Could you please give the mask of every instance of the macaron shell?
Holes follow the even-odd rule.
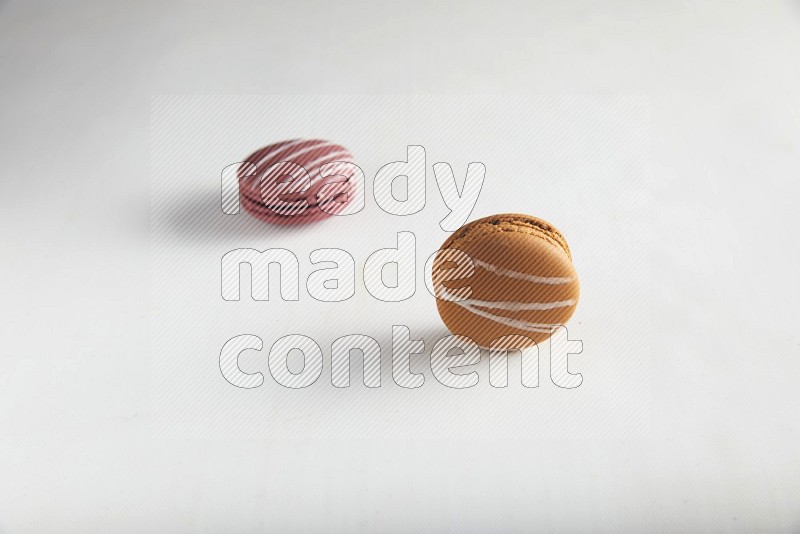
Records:
[[[281,224],[301,224],[322,219],[345,210],[346,205],[350,203],[359,186],[360,173],[349,173],[346,165],[335,165],[335,162],[353,163],[353,157],[349,150],[340,145],[320,139],[296,139],[269,145],[251,154],[240,167],[238,172],[241,205],[252,215],[267,222]],[[291,164],[277,165],[282,162],[290,162],[304,168],[311,180],[308,189],[298,193],[283,193],[284,189],[276,185],[286,179],[286,172],[297,169]],[[318,208],[319,195],[324,186],[333,182],[344,183],[337,198],[345,200],[332,203],[324,210]],[[296,210],[287,209],[285,203],[304,199],[308,208]],[[321,166],[334,163],[330,170],[341,173],[322,178],[319,172]]]
[[[241,197],[240,200],[241,205],[251,216],[268,223],[280,225],[294,225],[307,223],[317,221],[328,218],[331,214],[323,211],[317,206],[310,206],[303,211],[295,215],[288,216],[279,214],[268,208],[261,202],[254,202],[245,197]]]
[[[254,200],[245,195],[240,195],[240,204],[251,215],[261,220],[272,223],[288,225],[316,221],[323,219],[335,214],[343,212],[349,207],[351,196],[357,194],[354,183],[342,183],[342,192],[326,200],[325,204],[321,205],[316,201],[312,204],[307,204],[306,209],[299,209],[291,215],[283,214],[278,210],[266,205],[263,200]],[[320,188],[331,182],[323,182],[312,190],[316,195]]]
[[[579,282],[566,245],[559,233],[533,231],[531,223],[545,223],[538,219],[514,214],[507,216],[488,217],[469,224],[455,233],[442,247],[462,250],[472,259],[475,267],[473,274],[466,279],[443,282],[444,290],[451,294],[453,290],[469,286],[472,296],[460,302],[450,302],[437,293],[437,306],[444,322],[452,333],[470,337],[482,347],[489,347],[496,338],[509,335],[527,336],[531,342],[516,343],[520,348],[544,340],[551,336],[550,326],[566,323],[576,308],[579,295]],[[527,217],[525,224],[514,223],[514,217]],[[545,227],[556,231],[548,222]]]

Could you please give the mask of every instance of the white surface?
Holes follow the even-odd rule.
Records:
[[[797,531],[800,527],[800,430],[797,425],[800,337],[795,302],[800,292],[796,208],[800,162],[800,6],[795,2],[606,2],[602,6],[576,2],[403,4],[390,10],[376,5],[163,3],[131,7],[10,2],[0,5],[0,156],[4,164],[2,244],[4,350],[0,364],[0,532],[97,531],[320,531],[386,530],[465,531]],[[623,435],[482,435],[484,422],[455,434],[415,432],[414,420],[454,425],[437,402],[453,408],[446,396],[430,393],[429,412],[410,411],[405,421],[410,433],[365,435],[363,430],[236,437],[170,435],[156,424],[158,407],[151,396],[150,201],[150,96],[174,93],[211,94],[328,93],[388,94],[437,93],[639,94],[650,102],[651,237],[641,254],[651,273],[649,352],[642,355],[648,386],[620,392],[646,404],[638,429]],[[584,358],[616,360],[613,350],[597,351],[584,334]],[[344,394],[348,402],[360,403],[365,393],[354,386]],[[530,399],[547,398],[547,382]],[[562,227],[572,243],[583,234]],[[304,407],[322,399],[305,396]]]
[[[646,437],[649,423],[650,295],[649,241],[652,231],[647,105],[645,97],[429,97],[180,97],[156,97],[153,114],[152,274],[151,297],[154,431],[157,436],[425,439],[440,437],[519,440],[567,437],[584,439]],[[450,390],[439,384],[430,371],[431,348],[448,333],[424,284],[424,262],[451,235],[438,225],[448,212],[430,166],[439,161],[448,161],[462,182],[470,160],[483,162],[487,174],[471,218],[506,212],[532,212],[557,224],[569,239],[582,287],[581,304],[569,324],[569,338],[585,340],[584,352],[572,359],[571,369],[585,374],[586,384],[571,392],[558,388],[549,378],[549,343],[540,347],[540,390],[521,388],[519,363],[510,365],[508,391],[497,391],[488,384],[488,354],[478,369],[483,379],[470,391]],[[359,213],[301,228],[266,226],[245,214],[225,215],[220,210],[220,171],[270,139],[294,138],[305,133],[338,140],[350,148],[366,175],[366,207]],[[279,297],[277,277],[270,280],[270,301],[251,301],[249,273],[240,284],[240,302],[225,301],[220,297],[221,258],[230,250],[284,248],[299,259],[299,300],[286,302]],[[424,209],[406,217],[388,213],[378,205],[373,192],[376,173],[384,164],[405,159],[407,144],[425,146],[427,189]],[[414,233],[416,291],[401,302],[382,302],[365,289],[364,263],[374,251],[397,246],[397,232]],[[304,391],[285,391],[269,374],[266,357],[277,338],[293,334],[308,336],[319,344],[328,361],[321,377]],[[354,358],[350,391],[331,386],[330,346],[336,338],[353,334],[369,335],[383,345],[383,380],[380,392],[364,388],[359,358]],[[355,295],[341,302],[320,302],[309,294],[306,281],[313,268],[309,253],[322,247],[346,250],[355,261]],[[248,372],[264,372],[268,382],[256,391],[241,391],[220,378],[219,351],[230,338],[244,333],[261,336],[265,351],[241,355],[241,366]],[[425,353],[412,358],[412,370],[428,374],[419,390],[400,389],[392,378],[391,326],[407,325],[413,338],[425,340]],[[252,285],[264,285],[263,273],[256,271]]]

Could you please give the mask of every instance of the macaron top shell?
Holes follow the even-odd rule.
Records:
[[[347,148],[329,141],[318,139],[295,139],[268,145],[250,154],[241,165],[238,172],[239,179],[240,199],[244,208],[253,215],[269,222],[284,224],[302,223],[320,219],[342,211],[356,193],[358,185],[352,171],[353,156]],[[323,188],[333,182],[337,183],[336,189],[327,188],[326,194],[322,195]],[[320,168],[327,165],[325,178],[320,173]],[[287,185],[286,181],[294,181],[298,186]],[[303,187],[306,176],[309,181]]]
[[[541,219],[523,214],[503,214],[483,218],[467,224],[448,238],[441,248],[461,250],[469,256],[475,266],[472,275],[463,279],[442,282],[437,293],[437,306],[444,322],[453,333],[470,337],[482,347],[488,347],[498,338],[511,335],[524,336],[529,340],[517,343],[521,348],[546,339],[551,335],[551,325],[562,325],[573,315],[579,296],[579,284],[569,248],[563,235],[551,224]],[[472,290],[469,298],[457,302],[449,298],[454,290],[468,286]]]

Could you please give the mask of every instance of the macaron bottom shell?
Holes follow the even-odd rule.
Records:
[[[339,196],[324,201],[324,210],[317,204],[298,205],[297,209],[292,211],[269,206],[263,201],[254,200],[243,194],[240,198],[240,205],[252,216],[258,219],[272,224],[287,225],[303,224],[317,221],[343,213],[348,209],[349,202],[339,200],[343,197]]]

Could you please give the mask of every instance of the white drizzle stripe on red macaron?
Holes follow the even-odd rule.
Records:
[[[344,150],[329,154],[310,163],[307,167],[307,171],[312,172],[317,171],[312,177],[312,183],[322,178],[321,174],[318,170],[324,165],[335,163],[340,163],[335,167],[336,171],[345,166],[343,164],[352,164],[352,156],[346,149]],[[325,161],[330,158],[334,158],[332,161]],[[329,171],[328,176],[334,175]],[[339,159],[343,157],[347,159]]]
[[[274,164],[268,174],[264,175],[261,184],[260,196],[262,201],[266,198],[270,199],[276,194],[276,189],[280,189],[281,185],[276,180],[282,175],[290,174],[294,179],[298,179],[302,177],[298,172],[295,176],[290,170],[298,171],[297,168],[292,169],[292,162],[287,161]],[[327,178],[334,176],[345,176],[349,181],[356,173],[346,174],[338,172],[351,162],[339,161],[336,159],[343,155],[348,155],[349,153],[340,151],[315,160],[312,165],[320,164],[319,166],[335,163],[341,163],[328,170]],[[310,176],[309,182],[309,189],[313,187],[322,177],[317,172],[315,176]],[[255,197],[257,193],[257,189],[248,196]],[[330,158],[334,158],[333,161],[325,161]]]
[[[313,165],[316,160],[328,158],[332,153],[343,152],[349,154],[349,151],[339,145],[329,142],[322,142],[322,143],[309,146],[297,151],[282,155],[278,158],[273,158],[279,161],[288,161],[296,163],[307,169]],[[308,159],[307,154],[313,158],[310,163],[302,163],[303,159]],[[262,158],[259,167],[264,160]],[[306,156],[305,158],[301,158],[301,156]],[[329,151],[326,153],[323,151]]]
[[[352,156],[348,150],[344,149],[339,151],[333,152],[320,157],[309,163],[302,165],[311,176],[311,185],[323,178],[322,177],[318,170],[324,165],[338,163],[343,164],[337,166],[336,170],[341,169],[346,164],[352,164]],[[331,174],[329,171],[328,176],[335,175],[336,173]],[[347,178],[351,177],[349,174]]]
[[[478,267],[498,275],[507,277],[541,284],[552,285],[557,285],[568,284],[574,280],[570,277],[545,277],[533,275],[499,267],[488,263],[481,260],[473,259],[473,263]]]
[[[298,139],[284,143],[261,155],[255,154],[256,160],[250,162],[255,165],[255,173],[240,176],[240,179],[248,179],[251,184],[257,184],[262,177],[262,172],[276,163],[288,161],[299,164],[303,161],[297,159],[310,152],[326,150],[331,148],[342,149],[339,145],[323,140]],[[297,149],[298,145],[307,145]]]
[[[272,149],[264,154],[259,155],[260,150],[250,157],[258,157],[257,161],[249,161],[244,163],[250,163],[258,170],[259,165],[264,161],[284,151],[288,148],[309,141],[305,139],[297,139],[274,145]],[[240,174],[239,179],[250,177],[253,175],[248,175]],[[244,173],[244,165],[240,169],[240,173]]]
[[[342,148],[317,157],[309,163],[303,164],[295,160],[289,159],[279,161],[270,165],[269,172],[261,177],[258,172],[251,176],[260,182],[263,190],[269,188],[273,181],[285,173],[287,165],[280,165],[280,163],[294,163],[304,168],[308,173],[311,168],[310,181],[309,185],[313,185],[321,179],[319,172],[313,173],[321,166],[332,163],[352,163],[352,156],[347,149]],[[257,183],[254,183],[250,188],[252,192],[251,196],[256,196],[258,192],[256,187]],[[336,167],[337,172],[344,165]],[[336,145],[330,145],[330,147],[339,147]],[[298,154],[292,154],[293,157]]]
[[[346,161],[332,161],[320,165],[319,169],[327,165],[331,166],[326,169],[325,182],[321,184],[317,183],[323,178],[320,171],[311,179],[311,187],[315,189],[315,201],[319,203],[319,195],[322,189],[328,185],[338,185],[341,190],[332,196],[335,197],[344,193],[348,194],[357,192],[357,187],[361,180],[354,180],[358,176],[358,172],[353,170],[348,166],[353,163]],[[331,194],[329,189],[329,195]]]
[[[263,165],[275,163],[268,160],[273,159],[277,161],[293,161],[289,158],[295,158],[312,150],[328,146],[335,146],[330,142],[322,140],[316,140],[300,139],[288,142],[260,157],[255,163],[257,168],[261,168]],[[304,144],[305,143],[314,143],[295,152],[291,151],[286,155],[282,154],[288,149],[295,146]]]
[[[345,181],[331,181],[327,183],[338,185],[338,190],[327,193],[330,197],[320,202],[318,191],[311,200],[306,193],[294,200],[281,201],[280,198],[284,184],[273,180],[264,182],[262,189],[262,200],[256,200],[247,195],[242,197],[256,206],[263,206],[278,215],[289,216],[294,216],[307,209],[330,204],[342,204],[341,208],[333,208],[325,211],[329,213],[335,213],[346,209],[344,203],[335,199],[342,194],[350,195],[356,192],[355,184],[349,181],[349,177],[345,176]],[[291,164],[287,162],[283,165],[279,165],[284,173],[298,179],[302,178],[301,171],[295,167],[289,170]],[[266,203],[265,199],[271,200]]]
[[[327,170],[326,177],[341,176],[348,178],[348,179],[353,177],[357,174],[356,171],[352,170],[350,166],[355,164],[351,161],[339,159],[332,161],[318,164],[316,176],[312,176],[312,182],[322,177],[321,172],[322,166],[331,165]],[[350,172],[344,172],[344,170],[350,170]],[[337,158],[340,156],[337,153]]]
[[[331,148],[338,148],[338,146],[331,143],[323,143],[305,147],[297,151],[281,154],[280,157],[274,157],[271,162],[265,158],[260,159],[257,165],[258,170],[274,168],[277,163],[292,162],[305,168],[302,156],[312,152],[312,157],[317,158],[317,154],[315,154]],[[251,177],[260,180],[262,176],[255,175]]]

